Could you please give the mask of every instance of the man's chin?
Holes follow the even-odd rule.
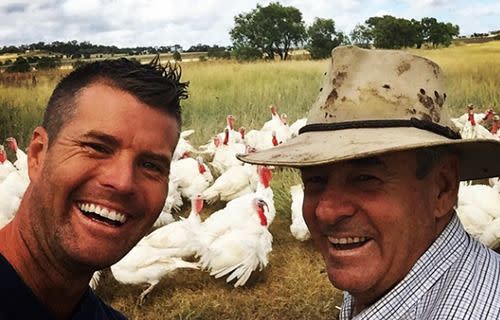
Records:
[[[327,274],[330,281],[335,288],[345,291],[347,291],[352,294],[360,294],[370,291],[374,284],[373,279],[366,271],[364,273],[363,268],[353,268],[358,270],[344,269],[340,269],[331,267],[327,267]]]

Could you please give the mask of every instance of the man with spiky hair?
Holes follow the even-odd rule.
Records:
[[[347,46],[334,49],[322,90],[309,112],[307,123],[295,138],[271,149],[239,156],[240,160],[255,164],[296,167],[300,169],[304,186],[303,214],[315,245],[323,256],[328,276],[334,286],[345,291],[344,301],[340,315],[341,320],[430,319],[500,319],[500,256],[480,243],[465,232],[454,209],[460,181],[500,175],[500,142],[493,139],[463,139],[452,125],[444,103],[447,97],[441,70],[433,61],[403,51],[387,50],[368,50]]]
[[[169,65],[162,67],[157,58],[147,65],[125,59],[100,61],[84,65],[61,80],[53,92],[44,115],[42,126],[35,128],[28,150],[28,163],[30,182],[14,219],[0,231],[0,275],[2,286],[0,293],[0,319],[124,319],[123,315],[107,305],[94,294],[88,285],[94,271],[110,266],[119,260],[148,232],[161,211],[168,191],[168,178],[170,162],[179,137],[181,119],[180,100],[187,97],[187,83],[180,82],[180,69]]]

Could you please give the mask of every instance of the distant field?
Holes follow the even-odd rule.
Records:
[[[195,128],[196,132],[193,137],[195,144],[202,144],[223,127],[225,115],[231,113],[237,117],[237,124],[252,129],[263,123],[268,116],[266,107],[272,103],[276,104],[281,112],[287,113],[290,121],[305,116],[308,108],[316,97],[327,62],[322,61],[303,61],[240,63],[232,61],[217,61],[181,63],[183,70],[183,79],[190,81],[190,99],[184,102],[184,120],[185,128]],[[479,111],[492,105],[499,113],[500,93],[500,40],[481,44],[472,44],[441,49],[419,50],[410,51],[430,58],[440,64],[444,70],[448,86],[448,104],[452,109],[454,114],[462,114],[467,103],[473,103],[479,106]],[[12,75],[5,73],[0,74],[0,139],[10,135],[19,137],[22,145],[26,144],[32,129],[39,121],[41,113],[56,82],[67,70],[37,73],[38,83],[36,87],[31,87],[31,75]]]
[[[201,272],[182,271],[175,277],[163,280],[151,294],[142,308],[135,308],[135,300],[143,287],[120,285],[106,272],[98,292],[102,297],[134,319],[336,319],[337,311],[335,306],[340,304],[340,292],[332,287],[326,277],[321,259],[313,249],[311,243],[298,243],[290,234],[288,229],[290,222],[290,205],[289,186],[299,182],[298,174],[292,170],[276,171],[271,185],[274,190],[277,216],[270,229],[274,237],[273,250],[270,256],[270,264],[264,271],[253,276],[248,286],[242,289],[236,289],[219,279],[213,279]],[[269,117],[269,104],[277,105],[280,113],[287,113],[291,122],[305,116],[309,107],[317,96],[327,60],[317,61],[260,62],[255,63],[219,62],[202,62],[182,63],[184,80],[190,81],[190,98],[183,103],[184,129],[195,129],[195,133],[190,139],[195,146],[205,143],[215,134],[224,128],[226,114],[236,115],[237,126],[244,126],[248,129],[260,128]],[[480,111],[491,105],[500,113],[500,41],[481,44],[466,45],[434,50],[410,50],[415,53],[428,57],[440,64],[445,72],[448,88],[448,104],[452,107],[454,115],[463,114],[467,103],[475,103]],[[31,86],[31,75],[17,77],[0,74],[0,141],[11,135],[19,138],[21,146],[26,146],[33,128],[40,122],[42,111],[56,82],[67,70],[37,74],[37,86]],[[220,207],[221,203],[202,212],[206,215]]]

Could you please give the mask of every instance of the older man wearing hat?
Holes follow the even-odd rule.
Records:
[[[277,147],[248,155],[238,155],[239,159],[248,163],[295,167],[301,170],[305,191],[303,214],[315,244],[323,256],[328,276],[333,285],[345,291],[340,319],[500,319],[500,256],[475,240],[465,232],[454,210],[460,181],[500,175],[500,141],[484,139],[463,140],[452,126],[445,104],[447,95],[439,66],[430,60],[401,51],[367,50],[350,46],[333,49],[330,65],[318,97],[309,112],[307,125],[301,129],[299,136]]]

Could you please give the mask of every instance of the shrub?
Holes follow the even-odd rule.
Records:
[[[18,57],[14,63],[10,66],[7,69],[8,72],[27,72],[31,71],[31,67],[27,60],[26,59],[22,57]]]

